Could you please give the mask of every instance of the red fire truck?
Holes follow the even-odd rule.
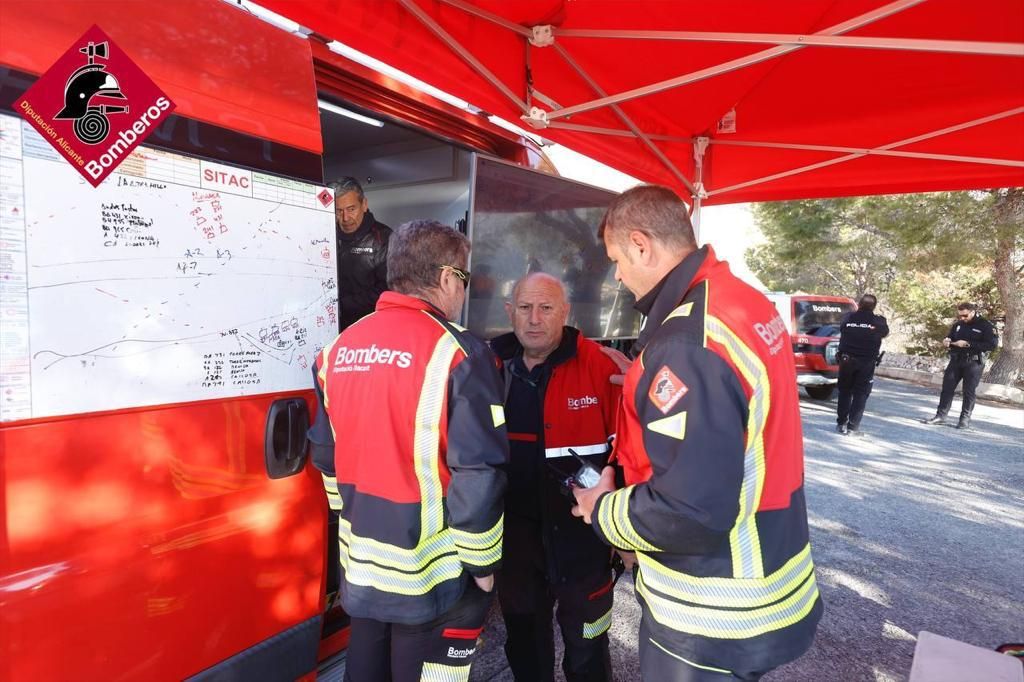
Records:
[[[839,325],[843,316],[856,309],[855,300],[845,297],[799,294],[768,293],[768,297],[775,305],[787,327],[791,337],[796,364],[798,384],[804,387],[810,397],[819,400],[828,400],[832,396],[837,382],[838,372],[837,360],[840,329]]]

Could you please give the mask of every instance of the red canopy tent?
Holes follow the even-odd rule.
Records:
[[[1024,3],[1019,0],[811,0],[767,4],[758,0],[615,1],[611,0],[260,0],[260,4],[329,39],[343,42],[507,120],[524,120],[552,140],[644,180],[668,184],[706,204],[1024,185]]]

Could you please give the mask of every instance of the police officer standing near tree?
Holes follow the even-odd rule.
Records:
[[[879,354],[882,339],[890,332],[885,318],[874,313],[878,300],[873,294],[864,294],[858,304],[858,310],[845,316],[840,324],[838,392],[837,423],[837,432],[841,434],[863,435],[859,428],[867,400],[872,390],[874,373]]]
[[[983,371],[985,354],[996,349],[998,343],[993,324],[978,315],[974,304],[964,302],[957,305],[957,320],[943,341],[950,354],[949,362],[944,373],[939,405],[935,416],[923,422],[927,424],[943,424],[951,406],[957,384],[963,381],[963,397],[961,414],[956,429],[968,429],[976,398],[975,393]]]

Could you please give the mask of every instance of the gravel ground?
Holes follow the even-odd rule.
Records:
[[[818,580],[826,608],[813,648],[800,659],[768,675],[765,682],[901,682],[908,678],[917,633],[925,630],[987,648],[1011,641],[1024,641],[1024,488],[1024,410],[980,402],[974,412],[974,431],[962,432],[948,427],[923,425],[917,420],[934,415],[938,391],[892,380],[878,378],[863,423],[864,439],[835,434],[835,405],[802,398],[809,519]],[[610,634],[616,680],[639,680],[635,638],[640,614],[628,578],[617,586],[615,614]],[[472,681],[512,681],[502,648],[505,633],[495,607],[473,668]]]

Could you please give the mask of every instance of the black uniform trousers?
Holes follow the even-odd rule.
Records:
[[[962,390],[963,394],[961,417],[970,417],[974,408],[976,400],[976,388],[980,382],[983,369],[983,363],[968,355],[958,356],[951,357],[944,373],[939,405],[936,414],[944,416],[950,411],[957,383],[963,382]]]
[[[568,682],[610,682],[612,678],[607,630],[610,623],[613,597],[611,566],[595,567],[594,573],[584,578],[553,582],[548,580],[539,522],[521,521],[506,515],[502,569],[497,574],[498,595],[507,634],[505,649],[516,682],[551,682],[554,678],[555,651],[552,618],[555,602],[557,606],[556,616],[565,648],[562,668]]]
[[[493,599],[493,593],[484,593],[471,578],[464,595],[449,611],[432,621],[419,625],[406,625],[353,617],[351,621],[351,632],[344,682],[417,682],[421,680],[466,680],[477,645],[477,639],[482,630]]]
[[[867,400],[872,390],[876,358],[852,355],[844,353],[840,357],[838,377],[838,395],[837,422],[840,426],[845,424],[852,430],[858,430],[861,421]]]
[[[641,619],[639,634],[639,651],[640,667],[642,679],[660,682],[755,682],[770,671],[746,672],[738,672],[701,665],[672,652],[666,647],[653,639],[646,624],[647,620],[650,616],[645,609]]]

